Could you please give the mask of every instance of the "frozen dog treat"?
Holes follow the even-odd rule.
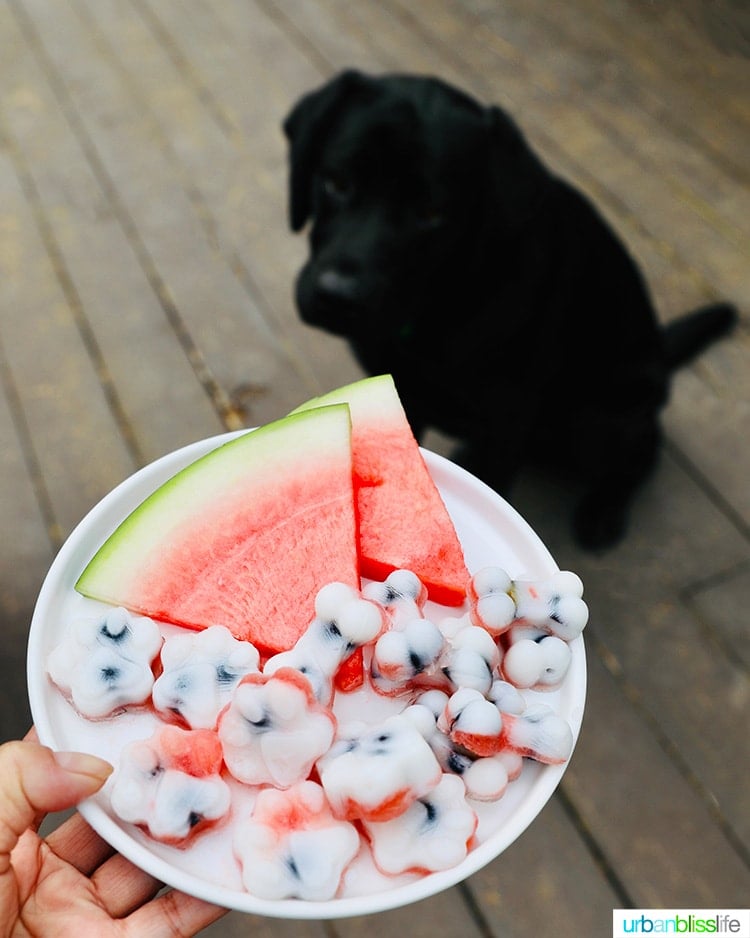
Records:
[[[507,681],[519,689],[551,690],[559,686],[567,673],[572,655],[568,643],[553,635],[546,635],[536,641],[525,637],[512,643],[505,653],[502,664],[502,672]]]
[[[413,802],[429,793],[438,783],[443,773],[430,747],[413,722],[402,714],[397,714],[375,727],[362,727],[338,739],[317,764],[322,785],[335,816],[350,820],[388,820],[399,815]]]
[[[416,684],[443,684],[438,662],[445,643],[440,629],[428,619],[417,618],[403,622],[400,626],[381,635],[374,647],[371,665],[372,688],[383,694],[396,695],[410,692]]]
[[[122,820],[142,827],[152,838],[177,846],[184,846],[201,831],[227,817],[230,807],[229,785],[221,778],[222,760],[221,746],[215,734],[207,730],[183,730],[175,726],[164,725],[149,739],[132,743],[124,749],[113,780],[110,796],[112,809]]]
[[[394,874],[410,871],[425,873],[448,869],[461,862],[467,855],[470,842],[477,825],[477,817],[466,801],[464,784],[458,776],[445,774],[428,795],[413,802],[401,816],[389,821],[363,821],[376,865],[385,873]]]
[[[403,714],[413,721],[430,746],[444,772],[460,776],[465,786],[466,797],[479,801],[496,801],[503,795],[509,782],[508,767],[498,756],[483,758],[471,753],[454,743],[449,736],[438,727],[437,722],[448,701],[448,695],[439,691],[429,691],[419,697],[416,703],[405,710]]]
[[[565,762],[570,756],[573,746],[573,737],[569,725],[550,708],[544,705],[531,705],[520,715],[504,714],[502,740],[503,748],[545,764],[557,764]]]
[[[560,571],[548,579],[536,581],[517,580],[513,582],[512,593],[516,603],[515,623],[539,628],[567,642],[571,641],[579,635],[588,622],[588,607],[582,598],[583,592],[583,583],[575,573],[568,571]]]
[[[483,627],[493,636],[499,636],[510,627],[515,617],[516,611],[515,603],[510,594],[512,582],[507,573],[499,567],[485,567],[476,573],[470,580],[468,591],[472,620],[474,624]]]
[[[333,698],[335,676],[340,666],[356,649],[373,640],[383,629],[385,624],[384,613],[376,603],[363,598],[357,590],[345,584],[333,582],[323,587],[315,598],[315,616],[308,627],[290,650],[274,656],[264,666],[264,674],[271,675],[281,668],[294,668],[308,679],[318,700],[328,706]]]
[[[251,643],[235,639],[229,630],[222,626],[213,626],[201,632],[186,632],[168,637],[161,650],[162,673],[154,684],[152,696],[155,709],[166,719],[178,721],[193,729],[215,727],[219,713],[229,701],[236,686],[242,677],[249,673],[258,672],[260,659],[259,652]]]
[[[446,644],[439,661],[439,668],[449,683],[451,690],[466,687],[475,689],[484,694],[488,692],[496,675],[501,658],[498,646],[486,629],[472,625],[464,620],[463,627],[456,628],[456,620],[449,620],[445,627],[441,622],[441,630],[446,636]]]
[[[292,898],[323,901],[335,897],[346,869],[360,849],[360,837],[352,823],[334,818],[328,806],[322,788],[313,781],[303,781],[284,791],[265,789],[259,792],[251,816],[237,825],[233,842],[235,853],[241,865],[243,882],[247,891],[264,899],[281,899]]]
[[[419,578],[412,571],[402,569],[391,572],[384,582],[370,582],[363,588],[363,596],[376,602],[385,609],[391,628],[399,628],[403,622],[422,617],[424,606],[427,600],[427,589]]]
[[[443,712],[438,719],[438,727],[448,735],[454,743],[476,756],[492,756],[503,748],[501,735],[503,728],[503,719],[496,705],[473,688],[461,688],[450,697]]]
[[[306,677],[292,668],[281,668],[271,675],[251,674],[242,679],[233,696],[232,701],[219,718],[218,733],[227,767],[234,778],[243,783],[253,785],[271,785],[281,788],[287,788],[307,778],[316,760],[329,749],[335,733],[336,722],[332,713],[318,702]]]
[[[122,608],[115,608],[99,618],[82,618],[71,623],[62,642],[55,647],[48,658],[47,669],[50,678],[81,715],[92,720],[106,718],[127,707],[146,703],[150,697],[154,679],[152,664],[162,644],[162,638],[157,625],[149,618],[134,615]]]

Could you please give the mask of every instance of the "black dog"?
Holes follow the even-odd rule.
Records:
[[[291,147],[291,226],[296,232],[312,217],[310,258],[298,277],[296,295],[302,320],[348,338],[362,366],[371,374],[391,372],[417,438],[429,424],[465,442],[455,458],[505,495],[521,464],[532,457],[570,470],[586,487],[574,519],[577,538],[586,547],[604,547],[617,541],[624,531],[630,498],[656,462],[660,437],[658,414],[668,398],[670,372],[732,326],[736,312],[724,303],[694,313],[665,328],[660,327],[639,271],[622,244],[585,197],[542,165],[510,118],[497,107],[487,108],[438,79],[399,75],[372,77],[350,70],[300,100],[283,123]]]

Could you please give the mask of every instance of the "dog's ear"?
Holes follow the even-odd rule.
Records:
[[[322,141],[345,103],[355,90],[363,88],[369,79],[357,70],[347,69],[320,88],[302,97],[283,121],[283,130],[290,144],[290,224],[293,231],[300,231],[311,212],[312,177],[317,165]]]
[[[489,107],[486,112],[490,138],[490,178],[495,197],[493,202],[500,210],[505,226],[512,229],[533,215],[543,199],[552,177],[541,161],[532,150],[516,123],[499,107]]]

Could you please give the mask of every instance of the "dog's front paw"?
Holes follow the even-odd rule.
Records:
[[[582,548],[592,551],[601,551],[614,547],[624,536],[627,526],[627,507],[621,504],[607,503],[598,498],[590,498],[582,499],[575,512],[573,518],[573,531],[576,541]]]

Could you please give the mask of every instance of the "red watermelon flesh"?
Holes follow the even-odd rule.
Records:
[[[226,626],[238,639],[249,640],[267,652],[290,649],[314,616],[314,597],[320,588],[333,580],[360,587],[349,412],[346,406],[332,406],[285,418],[228,442],[185,468],[146,499],[114,532],[89,563],[76,584],[79,593],[158,619],[197,629],[217,624]]]
[[[357,501],[361,574],[380,581],[395,569],[409,569],[419,577],[427,588],[430,599],[444,605],[459,605],[464,601],[469,575],[454,525],[427,468],[390,375],[380,375],[350,384],[306,403],[295,412],[328,404],[347,402],[351,412],[354,473],[357,478]]]

